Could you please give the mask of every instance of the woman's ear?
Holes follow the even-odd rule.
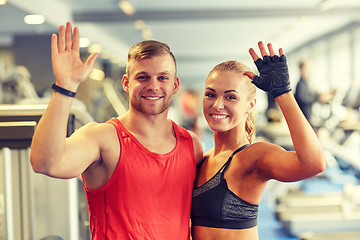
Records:
[[[256,98],[253,99],[249,102],[248,111],[247,110],[248,113],[252,112],[256,104]]]
[[[122,80],[122,84],[123,90],[127,93],[129,93],[129,80],[127,75],[125,74],[124,73]]]

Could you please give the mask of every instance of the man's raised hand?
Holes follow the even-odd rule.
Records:
[[[65,28],[63,25],[59,27],[58,37],[56,34],[52,34],[51,39],[51,55],[53,71],[56,81],[57,85],[66,89],[70,91],[76,91],[80,83],[86,80],[87,76],[89,75],[92,70],[93,65],[99,53],[94,53],[89,56],[85,63],[83,63],[80,57],[80,49],[79,45],[80,39],[79,34],[79,30],[76,26],[72,33],[72,24],[68,21]]]

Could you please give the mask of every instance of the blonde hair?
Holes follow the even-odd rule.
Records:
[[[209,75],[213,73],[213,72],[222,71],[232,71],[238,73],[242,75],[246,72],[251,72],[251,69],[242,63],[237,61],[227,61],[219,64],[214,67],[209,74]],[[251,143],[253,142],[255,135],[255,113],[252,111],[248,114],[245,125],[245,129],[247,136],[248,141]],[[256,96],[256,87],[251,81],[247,81],[247,86],[248,100],[253,100]]]

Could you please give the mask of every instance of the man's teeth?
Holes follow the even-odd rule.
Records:
[[[146,99],[153,100],[160,99],[160,97],[145,97]]]
[[[213,113],[212,117],[216,119],[222,119],[228,117],[225,115],[214,115]]]

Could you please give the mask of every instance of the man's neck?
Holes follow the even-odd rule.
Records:
[[[171,121],[166,118],[166,113],[162,116],[159,115],[155,116],[148,116],[141,114],[137,114],[133,115],[129,112],[119,118],[122,124],[143,146],[149,150],[156,153],[163,154],[168,153],[175,148],[176,144],[176,139],[175,132],[172,125]]]
[[[134,111],[129,110],[129,111],[119,118],[119,119],[127,130],[137,135],[153,137],[153,136],[157,136],[169,131],[168,127],[170,122],[167,118],[167,111],[161,114],[153,115],[141,113]]]

